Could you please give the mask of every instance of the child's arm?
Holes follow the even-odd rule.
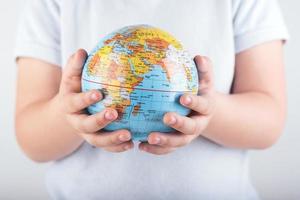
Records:
[[[263,149],[272,146],[277,140],[283,131],[286,115],[286,98],[283,50],[283,46],[281,41],[277,41],[271,43],[265,44],[241,53],[236,56],[236,65],[235,78],[233,86],[233,95],[227,95],[219,94],[216,112],[210,124],[203,135],[221,144],[232,147],[243,148],[250,148]]]
[[[60,67],[45,63],[45,62],[30,58],[20,58],[18,61],[19,70],[18,75],[18,83],[16,113],[16,131],[18,142],[27,155],[34,160],[39,162],[55,160],[63,157],[69,154],[79,147],[82,143],[85,140],[95,146],[114,152],[121,152],[133,147],[133,143],[130,141],[130,134],[127,130],[122,130],[110,133],[97,132],[118,117],[117,112],[111,109],[107,109],[100,113],[90,116],[86,115],[83,110],[90,105],[102,99],[100,91],[92,91],[85,93],[80,93],[81,77],[81,71],[86,55],[85,51],[80,50],[70,58],[68,63],[63,73]]]
[[[201,77],[200,83],[203,96],[191,96],[192,101],[188,102],[185,94],[180,100],[181,104],[188,103],[186,106],[194,110],[196,114],[189,117],[180,116],[174,113],[167,113],[164,119],[165,123],[179,131],[173,134],[168,134],[152,133],[148,139],[149,144],[145,143],[139,145],[141,149],[154,154],[163,154],[171,152],[178,147],[186,145],[196,138],[201,135],[219,144],[230,147],[237,148],[246,148],[263,149],[269,147],[274,144],[280,135],[284,125],[286,110],[286,100],[283,55],[283,46],[281,41],[273,41],[250,49],[241,53],[236,56],[236,68],[232,94],[228,95],[215,92],[212,84],[213,80],[211,68],[211,64],[203,58],[197,57],[196,61]],[[176,123],[171,123],[172,119]]]

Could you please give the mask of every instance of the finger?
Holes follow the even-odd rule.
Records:
[[[63,100],[62,100],[64,103],[63,109],[68,113],[76,113],[80,111],[81,111],[89,106],[102,100],[103,96],[101,92],[97,90],[93,90],[83,93],[76,93],[65,95]]]
[[[199,75],[199,92],[200,94],[204,94],[210,92],[213,88],[213,69],[212,64],[209,58],[206,57],[196,56],[195,59],[194,59],[197,66],[198,71]]]
[[[188,94],[185,94],[180,97],[180,103],[184,106],[193,110],[203,115],[209,115],[213,112],[214,104],[215,104],[214,99],[209,97],[208,95],[206,96],[200,96]]]
[[[78,114],[74,114],[68,117],[73,127],[80,132],[89,133],[94,133],[102,129],[108,125],[110,123],[117,119],[118,115],[117,111],[113,109],[107,108],[101,112],[93,115]]]
[[[182,133],[189,135],[198,134],[199,129],[199,125],[195,119],[189,117],[181,116],[176,113],[172,112],[168,112],[170,113],[166,113],[163,119],[163,122],[167,125]]]
[[[81,88],[81,79],[82,69],[84,64],[87,57],[87,54],[85,50],[81,49],[74,54],[74,55],[70,57],[66,66],[63,72],[60,90],[62,93],[79,92],[80,92]]]
[[[103,148],[121,144],[127,142],[131,140],[131,135],[129,131],[127,130],[116,130],[118,131],[110,132],[100,132],[92,134],[80,133],[79,135],[84,138],[87,142],[96,147],[98,147]]]
[[[133,142],[131,141],[127,142],[126,142],[118,145],[106,147],[104,148],[103,149],[110,152],[124,152],[129,150],[133,148],[134,146]]]
[[[167,133],[152,132],[148,137],[148,143],[152,145],[156,145],[164,147],[173,148],[178,148],[186,145],[190,143],[195,137],[192,135],[185,135],[181,133]]]
[[[140,143],[139,145],[139,149],[146,152],[157,155],[162,155],[170,153],[176,150],[174,149],[176,148],[168,148],[155,145],[152,145],[148,143]]]

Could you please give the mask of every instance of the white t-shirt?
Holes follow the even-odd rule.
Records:
[[[287,31],[276,0],[150,0],[146,1],[138,0],[32,0],[27,3],[22,16],[17,41],[16,56],[27,56],[40,59],[60,66],[64,66],[69,56],[79,48],[91,51],[102,37],[115,30],[128,25],[139,24],[149,24],[160,28],[169,32],[182,42],[187,50],[193,55],[199,54],[209,56],[214,64],[214,71],[215,85],[217,90],[224,93],[229,93],[233,79],[236,53],[243,51],[257,45],[268,41],[287,38]],[[242,150],[223,147],[204,138],[200,137],[189,145],[165,156],[157,156],[148,154],[135,149],[124,153],[116,154],[107,152],[84,143],[80,148],[64,159],[53,163],[46,176],[46,181],[49,192],[54,199],[104,199],[108,200],[125,199],[214,199],[258,199],[257,195],[249,180],[248,169],[247,152]]]

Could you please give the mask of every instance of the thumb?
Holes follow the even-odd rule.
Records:
[[[202,56],[196,56],[194,59],[194,60],[196,64],[199,76],[199,94],[204,95],[202,94],[207,94],[214,90],[214,85],[213,68],[212,63],[209,58]]]
[[[60,88],[60,92],[65,93],[69,93],[80,92],[81,90],[81,79],[82,69],[87,57],[87,54],[85,50],[81,49],[74,54],[70,57],[66,66],[63,70],[62,78]]]

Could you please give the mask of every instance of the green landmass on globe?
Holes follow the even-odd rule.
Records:
[[[88,57],[83,69],[82,78],[82,91],[88,91],[94,89],[99,89],[105,92],[105,98],[101,101],[87,108],[89,113],[94,114],[100,112],[106,107],[117,109],[119,119],[105,127],[105,130],[112,131],[122,129],[126,129],[131,131],[133,140],[146,141],[149,134],[154,131],[165,132],[171,132],[175,130],[165,125],[162,121],[163,117],[166,112],[176,112],[182,115],[188,115],[190,110],[179,104],[179,97],[186,93],[197,94],[198,90],[198,76],[196,67],[192,58],[184,48],[181,43],[168,33],[158,28],[147,25],[137,25],[133,26],[128,26],[118,30],[101,39],[97,46]]]

